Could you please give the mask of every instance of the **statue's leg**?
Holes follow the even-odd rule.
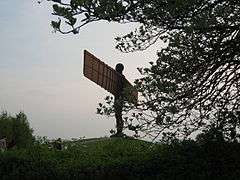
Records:
[[[114,106],[115,110],[116,126],[117,130],[117,134],[121,134],[123,130],[123,121],[122,114],[123,104],[121,100],[117,98],[115,100]]]

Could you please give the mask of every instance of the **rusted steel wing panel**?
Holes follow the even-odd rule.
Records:
[[[103,62],[87,51],[85,49],[84,54],[84,70],[83,72],[85,77],[86,77],[100,86],[108,91],[114,95],[116,94],[117,88],[117,79],[118,73],[112,68]]]
[[[119,82],[117,78],[122,78],[122,75],[121,75],[116,71],[112,68],[100,60],[89,52],[85,50],[84,51],[84,68],[83,72],[85,77],[86,77],[100,86],[114,95],[117,95],[118,87],[117,83]],[[138,99],[138,93],[131,84],[125,77],[124,80],[124,86],[127,91],[125,91],[129,94],[126,94],[127,96],[128,101],[134,101]]]

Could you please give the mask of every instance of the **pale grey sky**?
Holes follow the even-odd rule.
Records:
[[[124,75],[132,82],[140,76],[136,68],[146,66],[149,61],[154,61],[156,58],[157,47],[152,47],[146,51],[133,53],[122,53],[115,49],[114,37],[124,34],[135,28],[135,24],[122,25],[105,22],[99,22],[91,24],[82,29],[78,35],[64,35],[52,33],[50,22],[53,18],[51,14],[51,8],[49,3],[44,3],[40,5],[34,0],[0,0],[0,37],[1,41],[0,46],[0,109],[14,114],[20,111],[24,111],[27,115],[31,126],[34,130],[35,135],[46,136],[53,138],[62,137],[60,138],[95,137],[109,135],[109,130],[113,128],[115,123],[114,119],[109,118],[97,115],[96,110],[97,104],[103,100],[105,96],[110,94],[83,76],[82,72],[83,66],[83,50],[87,49],[96,56],[109,65],[113,67],[120,61],[125,65]]]

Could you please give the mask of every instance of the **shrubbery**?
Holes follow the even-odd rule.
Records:
[[[9,147],[12,147],[25,148],[31,145],[34,141],[33,130],[30,128],[28,120],[26,115],[22,112],[21,112],[15,115],[17,116],[12,116],[6,112],[2,112],[0,115],[0,139],[5,137],[7,139],[7,143]]]
[[[236,143],[220,143],[214,142],[202,144],[201,145],[193,141],[188,141],[176,142],[168,145],[164,144],[152,144],[137,140],[121,139],[116,138],[96,141],[75,143],[67,149],[61,151],[50,148],[43,144],[38,144],[26,149],[17,149],[5,152],[0,154],[0,179],[85,179],[152,179],[169,180],[174,179],[181,180],[192,179],[196,180],[209,179],[231,179],[237,179],[240,175],[240,154],[240,145]]]

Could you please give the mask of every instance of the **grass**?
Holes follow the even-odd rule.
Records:
[[[131,139],[114,138],[110,139],[101,139],[83,140],[72,143],[68,143],[68,149],[60,151],[53,149],[49,149],[47,145],[36,145],[28,149],[18,149],[5,152],[0,155],[0,176],[4,178],[16,177],[33,178],[39,177],[46,178],[60,178],[64,179],[68,178],[73,179],[78,179],[82,176],[91,178],[108,174],[116,174],[112,170],[117,169],[120,171],[124,171],[128,168],[134,167],[136,164],[140,164],[151,159],[153,149],[148,142]]]

